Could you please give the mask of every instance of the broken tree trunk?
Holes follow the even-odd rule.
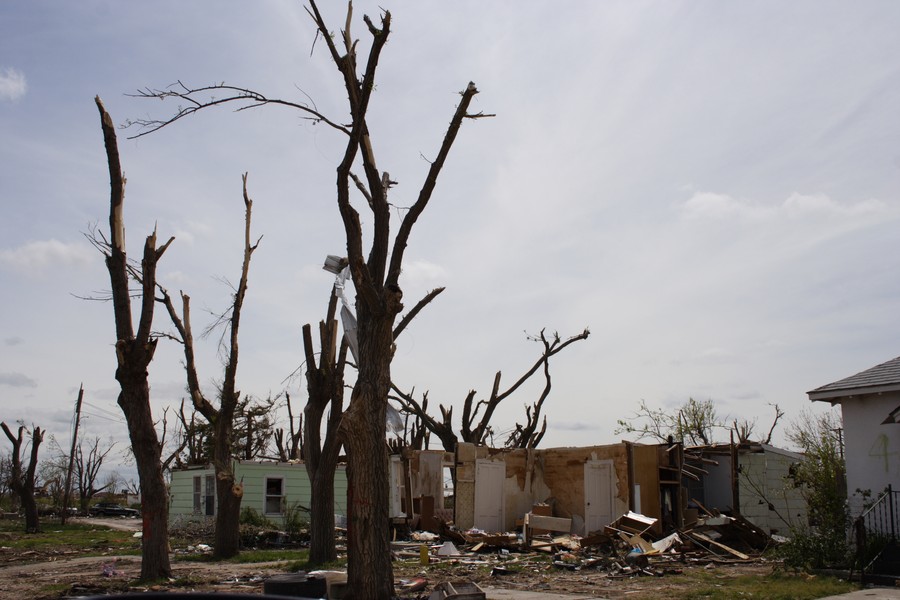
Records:
[[[162,449],[151,412],[148,368],[154,354],[157,340],[151,335],[155,297],[157,263],[174,238],[157,248],[155,231],[146,238],[139,274],[135,277],[142,286],[140,298],[141,310],[137,334],[133,328],[129,268],[125,246],[124,201],[125,179],[122,174],[115,130],[110,116],[97,95],[95,102],[100,113],[110,177],[110,237],[108,246],[96,244],[105,251],[110,280],[115,319],[117,368],[115,376],[120,385],[118,403],[125,414],[141,487],[143,516],[141,580],[154,580],[171,577],[168,549],[168,496],[161,459]]]

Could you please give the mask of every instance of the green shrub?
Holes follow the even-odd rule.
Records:
[[[809,523],[791,527],[791,540],[780,549],[787,565],[797,568],[815,569],[827,567],[847,567],[850,563],[850,549],[847,536],[850,522],[846,496],[845,465],[841,450],[841,442],[836,432],[840,431],[841,424],[839,415],[834,412],[817,416],[805,415],[787,432],[788,438],[804,451],[804,458],[792,467],[790,478],[806,500]]]
[[[299,535],[303,529],[307,528],[309,520],[308,517],[309,509],[295,502],[286,507],[284,517],[284,530],[292,537]]]
[[[243,525],[248,525],[265,528],[274,528],[274,524],[264,516],[259,514],[253,507],[245,507],[241,510],[239,522]]]

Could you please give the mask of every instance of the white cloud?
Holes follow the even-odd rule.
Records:
[[[16,346],[24,343],[24,339],[18,336],[13,336],[4,339],[4,344],[8,346]]]
[[[416,260],[406,262],[403,268],[403,277],[401,282],[407,282],[414,285],[441,285],[447,277],[447,273],[445,269],[439,265],[423,260]]]
[[[85,244],[65,243],[54,239],[49,240],[29,242],[15,249],[0,250],[0,266],[31,273],[45,270],[53,266],[79,266],[91,264],[96,261],[96,254]]]
[[[0,385],[7,385],[13,387],[28,387],[33,388],[37,387],[36,381],[21,373],[3,372],[5,373],[0,373]]]
[[[850,204],[841,204],[822,194],[804,195],[795,192],[785,201],[781,208],[788,217],[801,218],[806,216],[847,217],[876,215],[885,212],[887,208],[884,202],[872,199]]]
[[[794,192],[780,204],[763,204],[734,198],[728,195],[709,192],[695,192],[682,206],[683,214],[690,219],[736,219],[748,221],[757,221],[786,218],[791,219],[822,218],[831,218],[844,219],[850,217],[864,218],[884,214],[887,210],[887,205],[882,201],[871,199],[853,203],[840,203],[823,194],[802,194]]]
[[[183,271],[177,270],[175,271],[167,272],[161,280],[165,279],[163,285],[168,287],[175,286],[179,286],[193,281],[193,278]]]
[[[4,68],[0,68],[0,100],[7,100],[14,101],[24,96],[27,90],[27,84],[24,74],[13,68],[8,67]]]

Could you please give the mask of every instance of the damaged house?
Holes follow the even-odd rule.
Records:
[[[475,529],[490,532],[520,531],[528,515],[538,515],[538,527],[585,536],[602,530],[629,512],[646,517],[646,525],[636,524],[628,531],[658,535],[694,524],[700,516],[717,512],[739,514],[764,532],[786,534],[791,523],[806,519],[805,501],[789,479],[791,466],[801,458],[798,454],[763,444],[719,445],[685,449],[681,444],[644,444],[624,442],[609,445],[540,449],[499,449],[465,443],[458,444],[456,452],[406,449],[392,456],[392,516],[409,521],[415,529],[437,530],[440,522],[453,522],[461,530]]]
[[[394,515],[410,518],[428,530],[434,517],[453,522],[461,529],[478,529],[489,532],[513,531],[520,528],[525,515],[531,513],[563,520],[566,530],[582,535],[601,530],[626,512],[633,511],[656,520],[654,528],[683,524],[686,498],[677,479],[682,453],[681,445],[645,445],[622,442],[617,444],[575,448],[526,449],[498,449],[461,442],[455,452],[407,449],[393,457],[392,509]],[[444,482],[449,479],[453,482],[451,492],[445,493]]]
[[[717,444],[689,448],[685,450],[688,464],[700,465],[691,471],[694,476],[685,478],[689,507],[687,513],[688,524],[704,511],[727,513],[736,512],[768,534],[787,535],[791,527],[805,524],[807,520],[807,506],[800,489],[795,486],[791,477],[792,469],[802,458],[801,454],[761,443],[744,443],[740,444]]]

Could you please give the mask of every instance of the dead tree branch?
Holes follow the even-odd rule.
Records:
[[[588,338],[590,331],[586,328],[581,333],[562,340],[556,332],[548,339],[544,330],[529,339],[542,342],[543,348],[541,356],[506,390],[500,392],[501,372],[496,373],[489,399],[475,401],[476,391],[470,390],[463,403],[463,412],[459,436],[454,430],[452,424],[452,407],[439,406],[441,417],[440,421],[427,413],[427,391],[420,404],[411,393],[405,393],[392,383],[393,398],[402,404],[406,411],[416,416],[420,424],[438,436],[446,450],[453,451],[458,441],[482,444],[493,434],[491,422],[495,410],[499,404],[517,390],[543,366],[545,378],[545,385],[537,401],[531,406],[526,408],[526,425],[518,425],[506,443],[512,447],[536,447],[546,431],[546,417],[542,429],[538,431],[542,407],[551,390],[550,359],[573,343]]]
[[[136,126],[144,130],[128,139],[138,138],[159,130],[185,117],[190,116],[202,110],[231,103],[240,105],[234,112],[238,112],[267,105],[279,105],[296,109],[308,114],[306,118],[316,123],[320,122],[346,134],[350,134],[347,126],[336,123],[308,104],[268,97],[257,91],[221,83],[196,87],[188,86],[179,80],[164,89],[146,88],[140,89],[133,94],[126,94],[131,97],[163,100],[172,99],[184,101],[187,105],[180,105],[173,116],[163,119],[134,119],[126,122],[125,127]]]

